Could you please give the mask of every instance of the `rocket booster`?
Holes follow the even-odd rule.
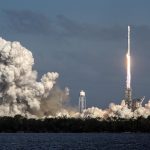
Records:
[[[130,57],[130,26],[128,26],[128,54]]]
[[[127,56],[126,54],[127,58],[127,75],[126,88],[129,89],[131,88],[131,63],[130,59],[131,61],[130,50],[130,26],[128,26],[128,45]]]

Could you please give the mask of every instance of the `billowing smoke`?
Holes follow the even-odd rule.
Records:
[[[103,110],[96,107],[92,107],[84,110],[83,113],[79,113],[78,110],[72,107],[68,106],[66,102],[69,98],[69,88],[65,88],[65,90],[61,90],[59,87],[55,86],[55,82],[59,75],[55,72],[49,72],[43,75],[39,83],[37,80],[37,72],[31,68],[34,66],[34,59],[31,52],[24,47],[18,42],[13,42],[7,41],[1,38],[0,39],[0,116],[13,116],[19,114],[23,116],[30,117],[40,117],[38,118],[47,117],[76,117],[87,118],[87,117],[104,119],[111,118],[127,118],[125,119],[136,118],[142,116],[146,118],[150,115],[150,101],[143,107],[141,106],[134,111],[134,112],[130,110],[123,99],[122,103],[119,105],[112,103],[110,104],[108,109]]]
[[[34,69],[33,71],[32,68],[34,63],[34,59],[31,52],[24,47],[18,42],[13,42],[7,41],[1,38],[0,39],[0,104],[1,102],[0,109],[0,116],[7,115],[12,116],[18,114],[20,114],[24,116],[27,115],[27,116],[32,115],[38,115],[37,111],[41,112],[42,110],[43,105],[45,105],[43,101],[46,103],[47,98],[49,97],[54,84],[59,75],[55,72],[44,74],[42,77],[40,82],[37,82],[37,73]],[[44,111],[40,114],[44,114]]]
[[[147,105],[146,103],[144,107],[140,106],[139,108],[135,109],[135,111],[131,111],[125,103],[124,99],[120,105],[117,105],[113,103],[110,104],[108,109],[103,110],[99,108],[95,107],[89,108],[85,110],[84,110],[82,114],[76,113],[76,117],[80,117],[87,118],[87,117],[96,118],[106,119],[111,118],[122,118],[126,119],[135,118],[135,119],[141,116],[145,118],[148,118],[146,117],[150,116],[150,101],[148,101]]]

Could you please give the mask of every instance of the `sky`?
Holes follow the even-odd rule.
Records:
[[[0,8],[0,36],[6,40],[15,41],[20,41],[22,45],[32,51],[35,61],[34,69],[38,70],[39,80],[43,73],[55,71],[61,74],[57,82],[58,86],[63,89],[67,86],[70,88],[70,103],[77,106],[79,93],[83,89],[86,93],[88,107],[95,106],[103,108],[108,107],[109,103],[113,102],[119,104],[124,97],[124,93],[126,78],[125,56],[127,51],[127,26],[131,25],[131,51],[132,63],[131,67],[132,73],[132,79],[131,83],[133,94],[133,98],[139,98],[146,95],[145,104],[150,98],[150,41],[150,15],[150,1],[146,0],[82,0],[12,0],[0,0],[1,3]]]

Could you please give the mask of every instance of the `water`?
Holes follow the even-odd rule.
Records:
[[[0,136],[0,150],[150,150],[150,134],[138,133],[96,133],[91,134],[87,133],[79,133],[77,134],[71,133],[23,133],[1,133]]]

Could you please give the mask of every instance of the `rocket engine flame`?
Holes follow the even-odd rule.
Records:
[[[126,56],[127,60],[127,75],[126,88],[129,89],[131,88],[131,57],[129,53],[128,52]]]

